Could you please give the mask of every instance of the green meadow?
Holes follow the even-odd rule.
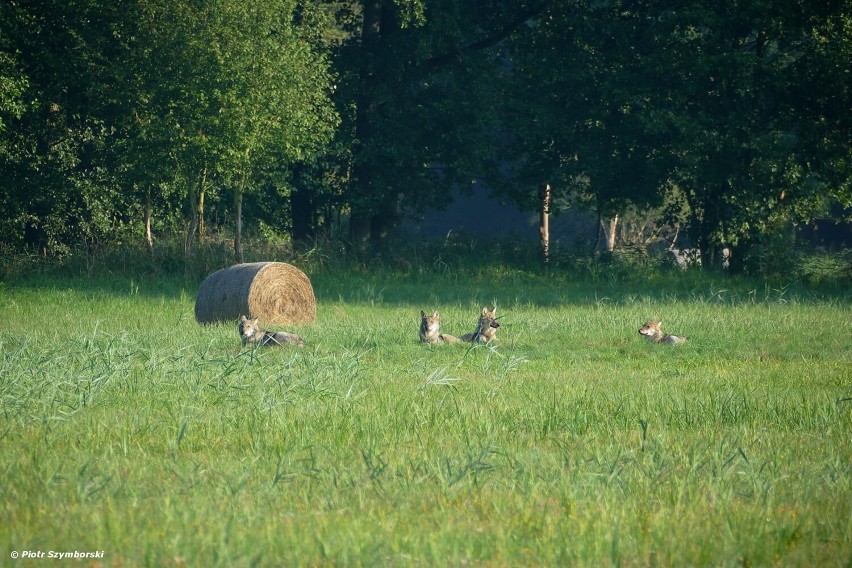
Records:
[[[852,559],[852,310],[849,295],[684,273],[659,278],[586,280],[514,270],[309,271],[319,303],[315,325],[279,328],[302,334],[306,348],[242,349],[235,323],[201,327],[193,319],[197,281],[119,277],[20,277],[0,285],[0,565],[36,564],[10,556],[28,551],[103,551],[103,558],[78,563],[113,566],[446,565],[519,566],[546,565],[739,565],[848,566]],[[474,329],[480,307],[496,303],[501,324],[497,344],[486,346],[426,346],[418,342],[419,311],[441,310],[442,331],[458,335]],[[636,332],[652,316],[664,320],[664,330],[690,338],[684,346],[651,345]]]

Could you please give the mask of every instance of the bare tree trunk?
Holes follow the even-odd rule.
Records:
[[[152,221],[151,187],[149,185],[147,189],[146,198],[144,208],[145,236],[146,240],[146,244],[150,254],[153,256],[154,251],[153,250]]]
[[[675,233],[671,240],[669,245],[668,250],[672,250],[675,249],[680,229],[680,225],[675,226]]]
[[[549,261],[550,236],[549,229],[549,221],[551,194],[551,187],[548,183],[544,185],[543,192],[542,209],[541,213],[539,230],[543,252],[544,265],[548,265]]]
[[[188,189],[188,199],[190,210],[190,218],[185,237],[184,244],[184,253],[185,257],[189,257],[192,251],[198,225],[197,190],[195,183],[190,183]],[[199,171],[199,186],[202,175]]]
[[[240,264],[244,262],[242,242],[242,212],[243,196],[247,180],[247,174],[244,173],[242,178],[237,188],[235,188],[234,198],[235,218],[234,254],[236,263]]]
[[[607,233],[607,251],[610,252],[614,251],[616,243],[616,234],[618,222],[618,215],[616,215],[610,219],[609,225],[609,229]]]
[[[204,206],[205,208],[206,174],[206,169],[200,183],[197,208],[198,210],[197,214],[198,218],[198,238],[202,240],[205,235]]]
[[[243,194],[240,189],[236,189],[234,198],[235,212],[235,227],[234,246],[235,262],[238,264],[243,263],[243,252],[241,235],[242,233],[242,202]]]
[[[595,238],[593,248],[593,253],[596,257],[599,253],[600,239],[603,225],[602,222],[602,216],[599,210],[597,218]]]

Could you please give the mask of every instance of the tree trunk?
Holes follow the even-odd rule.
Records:
[[[197,206],[198,210],[197,217],[198,215],[198,236],[200,241],[205,235],[205,224],[204,217],[205,197],[206,185],[205,181],[206,175],[206,169],[204,174],[200,183],[198,202]]]
[[[242,230],[242,213],[243,195],[246,181],[245,176],[234,192],[234,209],[235,221],[234,250],[235,262],[239,264],[243,263]]]
[[[383,4],[383,0],[366,0],[363,4],[363,17],[362,40],[371,40],[380,34],[381,30],[382,8]]]
[[[545,184],[543,190],[542,203],[542,207],[540,219],[540,225],[539,229],[543,255],[543,260],[545,265],[549,265],[549,254],[550,242],[549,221],[551,192],[551,188],[549,184]]]
[[[679,224],[675,226],[675,233],[671,240],[667,249],[668,250],[670,251],[676,248],[676,245],[678,238],[680,230],[680,226]]]
[[[366,0],[363,5],[363,21],[361,33],[361,57],[359,73],[359,84],[355,112],[355,138],[358,142],[354,150],[353,165],[352,169],[354,190],[352,195],[349,236],[355,245],[363,245],[370,239],[373,225],[381,229],[382,221],[373,219],[378,213],[373,205],[377,188],[373,186],[371,167],[363,158],[363,144],[371,139],[373,128],[372,113],[374,112],[375,94],[379,64],[374,55],[375,46],[380,38],[382,22],[382,0]]]
[[[368,211],[356,210],[353,205],[349,220],[349,237],[353,244],[360,246],[364,245],[370,238],[371,226],[371,216]]]
[[[304,174],[305,165],[297,165],[294,169],[294,188],[290,195],[291,217],[292,222],[291,237],[292,241],[308,241],[314,238],[316,229],[315,208],[312,191],[308,186]]]
[[[146,194],[146,198],[144,208],[144,212],[145,234],[146,244],[150,254],[153,256],[154,252],[153,247],[152,224],[152,210],[151,187],[148,186]]]
[[[314,206],[311,194],[308,189],[303,188],[299,188],[291,192],[290,199],[292,224],[291,237],[292,241],[310,241],[315,235]]]
[[[596,257],[599,252],[600,241],[603,225],[602,219],[602,215],[599,210],[597,218],[595,238],[593,248],[593,253]]]
[[[190,211],[190,218],[185,237],[184,244],[184,253],[185,257],[189,257],[192,251],[198,225],[198,218],[197,197],[198,193],[196,184],[191,182],[188,186],[188,200]],[[199,172],[198,179],[199,186],[203,177],[203,173]]]
[[[727,245],[727,255],[723,249],[723,266],[730,274],[743,274],[745,271],[745,252],[749,247],[751,243],[750,240],[743,240],[735,246],[731,245]]]
[[[378,208],[378,211],[371,216],[370,223],[370,238],[374,243],[378,243],[388,237],[395,227],[399,216],[398,196],[394,193],[390,193],[384,197]]]
[[[717,271],[721,266],[721,252],[720,247],[711,241],[711,225],[702,220],[698,241],[699,257],[702,269],[706,271]]]
[[[607,252],[613,252],[615,248],[616,244],[616,240],[618,220],[618,215],[616,215],[610,219],[609,225],[609,229],[607,233]]]
[[[689,210],[689,216],[686,225],[687,233],[692,248],[697,248],[697,255],[693,252],[687,256],[691,265],[697,261],[703,269],[704,263],[704,256],[707,252],[708,242],[708,237],[706,232],[705,217],[705,209],[706,199],[701,198],[701,195],[696,192],[685,192],[685,196]]]
[[[699,228],[698,244],[701,267],[704,271],[716,271],[719,265],[717,263],[718,249],[718,245],[712,242],[712,234],[718,227],[718,216],[716,208],[710,197],[709,192],[706,192],[702,204],[702,213]],[[726,187],[719,188],[719,194],[724,195]]]

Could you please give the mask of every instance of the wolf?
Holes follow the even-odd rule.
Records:
[[[295,334],[287,332],[273,332],[262,329],[259,325],[259,318],[249,319],[243,315],[240,320],[238,326],[241,339],[244,347],[250,343],[265,346],[280,346],[288,344],[299,346],[303,346],[304,342],[302,338]]]
[[[460,337],[461,341],[477,344],[485,344],[492,340],[496,339],[496,330],[500,327],[500,323],[496,321],[496,305],[492,310],[488,310],[487,306],[482,308],[480,316],[476,330]]]
[[[673,345],[687,343],[687,339],[684,337],[667,334],[661,330],[662,321],[651,319],[637,331],[649,341],[653,343],[660,343],[671,344]]]
[[[452,335],[440,333],[440,316],[437,310],[430,316],[421,310],[420,342],[433,344],[450,343],[458,343],[459,339]]]

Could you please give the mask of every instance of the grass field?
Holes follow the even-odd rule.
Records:
[[[317,325],[294,328],[309,344],[303,349],[241,350],[235,324],[200,327],[192,319],[196,284],[124,279],[32,278],[0,284],[0,346],[0,564],[18,565],[9,556],[26,551],[104,551],[104,558],[83,562],[113,566],[434,565],[752,565],[849,566],[852,561],[852,311],[848,297],[689,276],[662,287],[658,282],[580,282],[518,272],[421,275],[328,271],[312,275],[319,303]],[[419,310],[441,309],[443,331],[459,335],[473,329],[480,306],[496,302],[502,324],[495,347],[427,346],[418,343]],[[636,329],[650,317],[661,317],[667,331],[690,337],[683,347],[656,346],[642,340]]]

